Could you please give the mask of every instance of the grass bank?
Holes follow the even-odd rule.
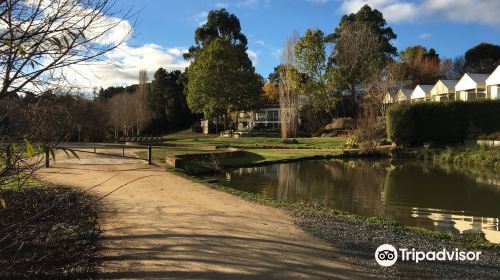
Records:
[[[0,262],[0,279],[90,279],[94,277],[97,271],[100,246],[98,240],[100,232],[97,222],[97,206],[90,203],[94,200],[90,196],[77,192],[71,188],[49,185],[30,180],[27,185],[19,189],[14,186],[2,186],[2,191],[6,204],[6,208],[0,207]]]
[[[434,148],[427,149],[425,148],[418,148],[410,149],[404,152],[403,157],[413,158],[421,160],[428,160],[436,163],[447,164],[452,164],[459,167],[469,168],[482,167],[496,172],[500,172],[500,147],[470,146],[471,147],[461,146],[454,146],[456,147]]]
[[[206,135],[185,130],[180,132],[164,135],[165,143],[182,146],[189,146],[193,145],[200,146],[211,146],[249,148],[275,148],[298,149],[339,149],[346,142],[346,138],[340,137],[308,138],[293,138],[297,140],[292,143],[284,143],[281,138],[257,137],[246,137],[238,138],[220,137],[216,135]]]
[[[153,160],[160,162],[165,162],[165,157],[170,156],[193,154],[200,154],[213,153],[215,160],[211,160],[206,162],[199,161],[195,164],[201,165],[209,169],[215,164],[220,168],[230,168],[261,165],[281,162],[285,162],[308,159],[315,159],[341,157],[366,156],[366,154],[361,153],[357,150],[345,149],[343,146],[347,139],[340,137],[310,138],[295,138],[285,144],[281,138],[252,137],[244,138],[231,138],[221,137],[214,135],[207,135],[186,131],[182,131],[164,136],[166,146],[154,147],[153,152]],[[244,152],[237,157],[230,157],[217,159],[217,153],[228,151],[227,147],[234,147]],[[137,153],[140,158],[147,158],[147,151],[141,151]],[[385,156],[383,152],[377,155]],[[196,166],[191,166],[193,170],[197,168]]]

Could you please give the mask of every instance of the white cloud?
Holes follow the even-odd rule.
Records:
[[[441,19],[456,22],[472,22],[490,25],[496,25],[500,24],[500,0],[422,0],[414,2],[406,0],[343,0],[340,8],[340,12],[347,13],[356,13],[363,5],[367,4],[373,8],[380,10],[384,14],[384,18],[389,22],[412,22],[417,20],[434,19]]]
[[[440,15],[448,20],[458,22],[476,22],[489,25],[496,25],[500,24],[500,0],[480,0],[482,1],[474,0],[424,0],[421,6],[424,10],[431,11]]]
[[[330,0],[308,0],[306,1],[311,2],[317,4],[324,4],[328,2]]]
[[[207,21],[208,12],[206,11],[202,12],[201,12],[191,17],[191,21],[195,22],[197,26],[201,26],[205,24]]]
[[[383,13],[384,17],[388,22],[411,21],[415,18],[417,12],[416,7],[414,3],[404,2],[396,0],[344,0],[340,8],[342,12],[349,13],[355,13],[360,10],[363,6],[367,4],[371,7],[379,10]]]
[[[433,35],[430,33],[423,33],[419,35],[418,34],[418,38],[424,40],[429,38]]]
[[[254,67],[257,66],[258,62],[258,53],[254,51],[250,50],[245,51],[247,52],[248,56],[252,62],[252,64]]]
[[[262,40],[255,40],[257,41],[253,41],[253,43],[258,44],[262,46],[265,46],[265,42]]]
[[[281,58],[281,57],[283,50],[281,47],[280,49],[276,49],[272,50],[271,54],[273,57],[278,59]]]
[[[75,65],[68,68],[64,69],[64,75],[71,80],[69,82],[80,87],[89,89],[95,87],[106,87],[114,85],[128,85],[137,83],[140,69],[147,69],[150,81],[152,79],[155,71],[160,67],[162,67],[169,71],[176,70],[182,70],[189,65],[189,62],[184,60],[182,56],[188,50],[179,48],[165,48],[156,44],[147,44],[137,47],[133,47],[126,45],[120,46],[106,55],[104,61],[82,65]]]
[[[218,9],[225,8],[227,9],[229,7],[229,3],[223,2],[218,2],[214,4],[214,7]]]
[[[260,5],[264,6],[265,7],[269,7],[270,5],[271,0],[240,0],[234,5],[239,8],[243,7],[250,8],[256,8]]]

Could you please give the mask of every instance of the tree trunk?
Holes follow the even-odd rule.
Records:
[[[219,132],[218,130],[219,126],[219,116],[217,116],[216,119],[216,124],[215,131],[217,135]]]

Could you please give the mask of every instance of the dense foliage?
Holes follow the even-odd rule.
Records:
[[[472,139],[482,134],[492,133],[500,130],[500,101],[486,100],[485,101],[465,102],[451,102],[429,103],[405,104],[394,106],[387,111],[387,131],[389,139],[397,144],[411,144],[416,145],[425,143],[446,144],[461,143],[468,138]]]
[[[480,73],[489,74],[494,71],[496,67],[500,64],[500,46],[487,43],[481,43],[466,51],[465,56],[465,64],[464,66],[466,71],[476,73]]]
[[[189,79],[187,93],[187,98],[189,106],[193,112],[202,113],[207,117],[213,117],[224,116],[233,111],[251,109],[262,96],[262,89],[263,83],[262,79],[255,71],[250,60],[245,52],[242,52],[240,48],[232,45],[227,41],[217,39],[210,44],[198,53],[196,58],[189,67],[188,74]]]
[[[228,115],[232,112],[255,108],[257,103],[262,99],[263,78],[257,74],[247,53],[247,38],[242,34],[238,18],[234,15],[228,13],[225,9],[210,11],[206,23],[195,31],[195,38],[196,46],[191,47],[185,58],[191,60],[187,73],[187,101],[190,109],[196,113],[203,113],[205,118],[216,118],[223,117],[226,128],[229,122]]]
[[[159,68],[154,75],[154,79],[151,83],[150,90],[148,94],[148,102],[153,115],[149,131],[158,132],[179,128],[183,128],[188,127],[191,123],[191,113],[186,102],[186,97],[184,94],[184,86],[181,81],[181,71],[174,71],[168,72],[163,68]]]

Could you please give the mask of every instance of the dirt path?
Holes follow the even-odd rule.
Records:
[[[308,235],[294,225],[290,216],[278,209],[256,204],[216,190],[164,171],[162,168],[149,166],[137,160],[111,159],[86,155],[81,159],[60,160],[49,169],[42,169],[37,173],[41,179],[57,184],[73,186],[85,189],[101,183],[90,192],[99,196],[115,191],[104,199],[105,211],[102,220],[104,246],[103,269],[98,278],[117,279],[335,279],[369,278],[360,269],[352,265],[327,243]],[[128,184],[116,190],[119,185]]]

